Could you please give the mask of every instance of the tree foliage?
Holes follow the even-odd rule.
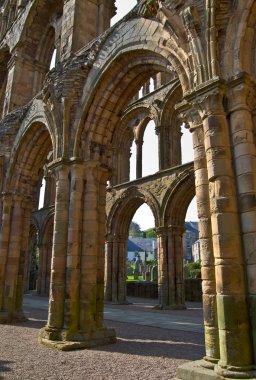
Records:
[[[130,225],[129,232],[129,236],[136,237],[142,237],[143,235],[143,231],[142,233],[141,228],[139,224],[135,222],[132,221]]]
[[[190,262],[192,263],[188,263],[184,266],[185,276],[187,278],[201,278],[201,262]]]
[[[157,237],[156,232],[154,228],[150,228],[142,232],[146,233],[145,234],[145,237],[148,238],[155,238]]]

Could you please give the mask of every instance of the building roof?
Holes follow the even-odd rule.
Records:
[[[129,237],[128,241],[127,242],[127,251],[130,252],[144,252],[144,251],[148,252],[152,252],[157,249],[157,244],[156,239],[152,238],[145,238],[133,237]]]
[[[185,222],[185,230],[188,231],[192,231],[198,233],[198,222],[194,221],[187,221],[189,222]]]

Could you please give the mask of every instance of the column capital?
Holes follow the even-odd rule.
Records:
[[[113,234],[109,233],[108,232],[105,236],[105,241],[106,243],[110,243],[113,242],[114,239]]]
[[[186,230],[184,226],[176,225],[168,225],[168,231],[170,231],[175,235],[183,235]]]
[[[18,192],[2,192],[0,196],[0,199],[4,202],[6,206],[11,206],[15,204],[20,206],[25,209],[32,209],[33,207],[33,201],[34,201],[33,197],[29,195],[25,195]]]
[[[137,146],[142,146],[144,142],[143,139],[139,138],[136,138],[134,141]]]
[[[125,235],[119,234],[113,234],[112,237],[114,242],[120,242],[118,243],[124,242],[129,238]]]
[[[197,88],[196,90],[186,95],[185,95],[184,99],[196,110],[197,110],[202,120],[202,121],[206,118],[212,115],[225,115],[223,104],[223,99],[227,89],[226,82],[218,79],[219,80],[213,80],[205,85]]]
[[[167,127],[169,126],[163,125],[159,125],[155,126],[155,131],[156,135],[160,135],[160,133],[169,128]]]
[[[13,193],[9,192],[3,192],[2,191],[1,196],[2,201],[6,203],[7,204],[11,205],[13,201]]]
[[[51,173],[55,175],[56,179],[60,179],[61,176],[65,176],[69,174],[69,167],[70,161],[65,159],[66,160],[61,159],[60,160],[56,160],[51,163],[48,166],[49,171],[50,175]]]
[[[101,182],[106,182],[111,178],[112,172],[110,168],[110,167],[107,166],[102,164],[100,161],[94,160],[87,160],[89,161],[85,161],[85,174],[88,178],[90,176],[97,180]]]
[[[190,104],[185,100],[184,99],[181,103],[177,104],[176,109],[179,113],[179,118],[181,122],[185,123],[187,128],[192,132],[196,129],[198,128],[202,128],[202,119],[197,109]]]
[[[158,237],[162,236],[166,236],[168,232],[168,227],[164,226],[158,226],[160,227],[156,227],[155,229],[157,236]]]
[[[228,113],[230,114],[237,111],[242,110],[254,111],[256,107],[255,106],[256,84],[252,78],[248,74],[244,73],[240,73],[240,74],[232,78],[231,79],[228,84],[227,97],[227,105]]]

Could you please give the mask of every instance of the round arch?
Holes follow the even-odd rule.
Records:
[[[12,151],[10,164],[8,168],[4,187],[5,191],[14,192],[20,192],[24,195],[31,196],[33,186],[35,186],[40,176],[40,170],[45,162],[50,151],[53,150],[54,144],[51,133],[45,124],[40,121],[33,120],[32,124],[25,125],[20,129],[16,137]]]
[[[160,225],[160,209],[159,205],[157,201],[152,194],[135,186],[130,186],[122,195],[112,206],[108,214],[107,219],[106,228],[107,234],[112,235],[116,233],[123,236],[128,236],[129,227],[132,220],[133,216],[138,208],[143,204],[147,204],[150,208],[153,214],[155,221],[156,227]]]
[[[133,186],[124,191],[120,198],[113,204],[107,216],[106,229],[107,234],[106,239],[106,255],[105,278],[105,300],[108,301],[121,303],[126,302],[126,258],[127,254],[126,249],[126,244],[129,232],[129,227],[135,212],[145,202],[150,208],[154,216],[156,226],[159,226],[159,207],[157,202],[153,196],[148,192]]]
[[[106,144],[110,143],[115,130],[120,120],[120,116],[121,112],[139,89],[141,85],[147,81],[152,75],[162,72],[169,72],[171,66],[177,71],[184,92],[188,90],[190,81],[186,63],[187,53],[181,49],[176,49],[177,43],[170,34],[165,37],[170,41],[173,41],[173,49],[165,46],[162,36],[162,26],[159,22],[151,20],[144,20],[152,25],[152,34],[151,38],[142,31],[138,26],[137,20],[130,20],[120,31],[119,39],[131,28],[139,28],[129,39],[125,38],[115,42],[115,37],[106,40],[104,45],[98,54],[97,58],[90,73],[83,92],[82,107],[82,115],[78,128],[75,141],[74,156],[78,156],[80,152],[79,148],[85,139],[84,134],[88,140],[95,140],[100,144]],[[91,154],[87,145],[87,156]]]

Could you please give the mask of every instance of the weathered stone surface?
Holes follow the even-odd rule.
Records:
[[[202,364],[186,365],[177,375],[182,379],[240,378],[253,378],[256,361],[255,307],[256,167],[255,126],[255,27],[256,9],[255,2],[186,0],[168,1],[141,0],[125,18],[109,29],[110,20],[115,12],[114,1],[57,0],[8,1],[0,2],[0,310],[2,323],[22,316],[22,294],[29,286],[29,274],[37,233],[39,237],[40,263],[37,291],[41,294],[50,293],[48,323],[41,333],[41,344],[65,350],[114,342],[114,332],[104,330],[103,316],[104,282],[106,299],[112,302],[126,302],[126,242],[130,221],[141,203],[147,203],[153,212],[158,239],[158,269],[159,307],[184,307],[184,293],[182,243],[183,223],[188,206],[195,193],[197,198],[201,245],[206,357]],[[149,120],[154,120],[158,138],[159,172],[142,179],[143,136]],[[192,133],[195,163],[181,166],[181,125],[184,121]],[[134,140],[136,144],[136,181],[129,183],[130,149]],[[41,181],[44,176],[47,184],[43,211],[37,211]],[[53,50],[57,51],[55,67],[49,71]],[[138,100],[140,87],[143,96]],[[104,248],[106,231],[106,258]],[[153,80],[154,90],[149,90]]]

